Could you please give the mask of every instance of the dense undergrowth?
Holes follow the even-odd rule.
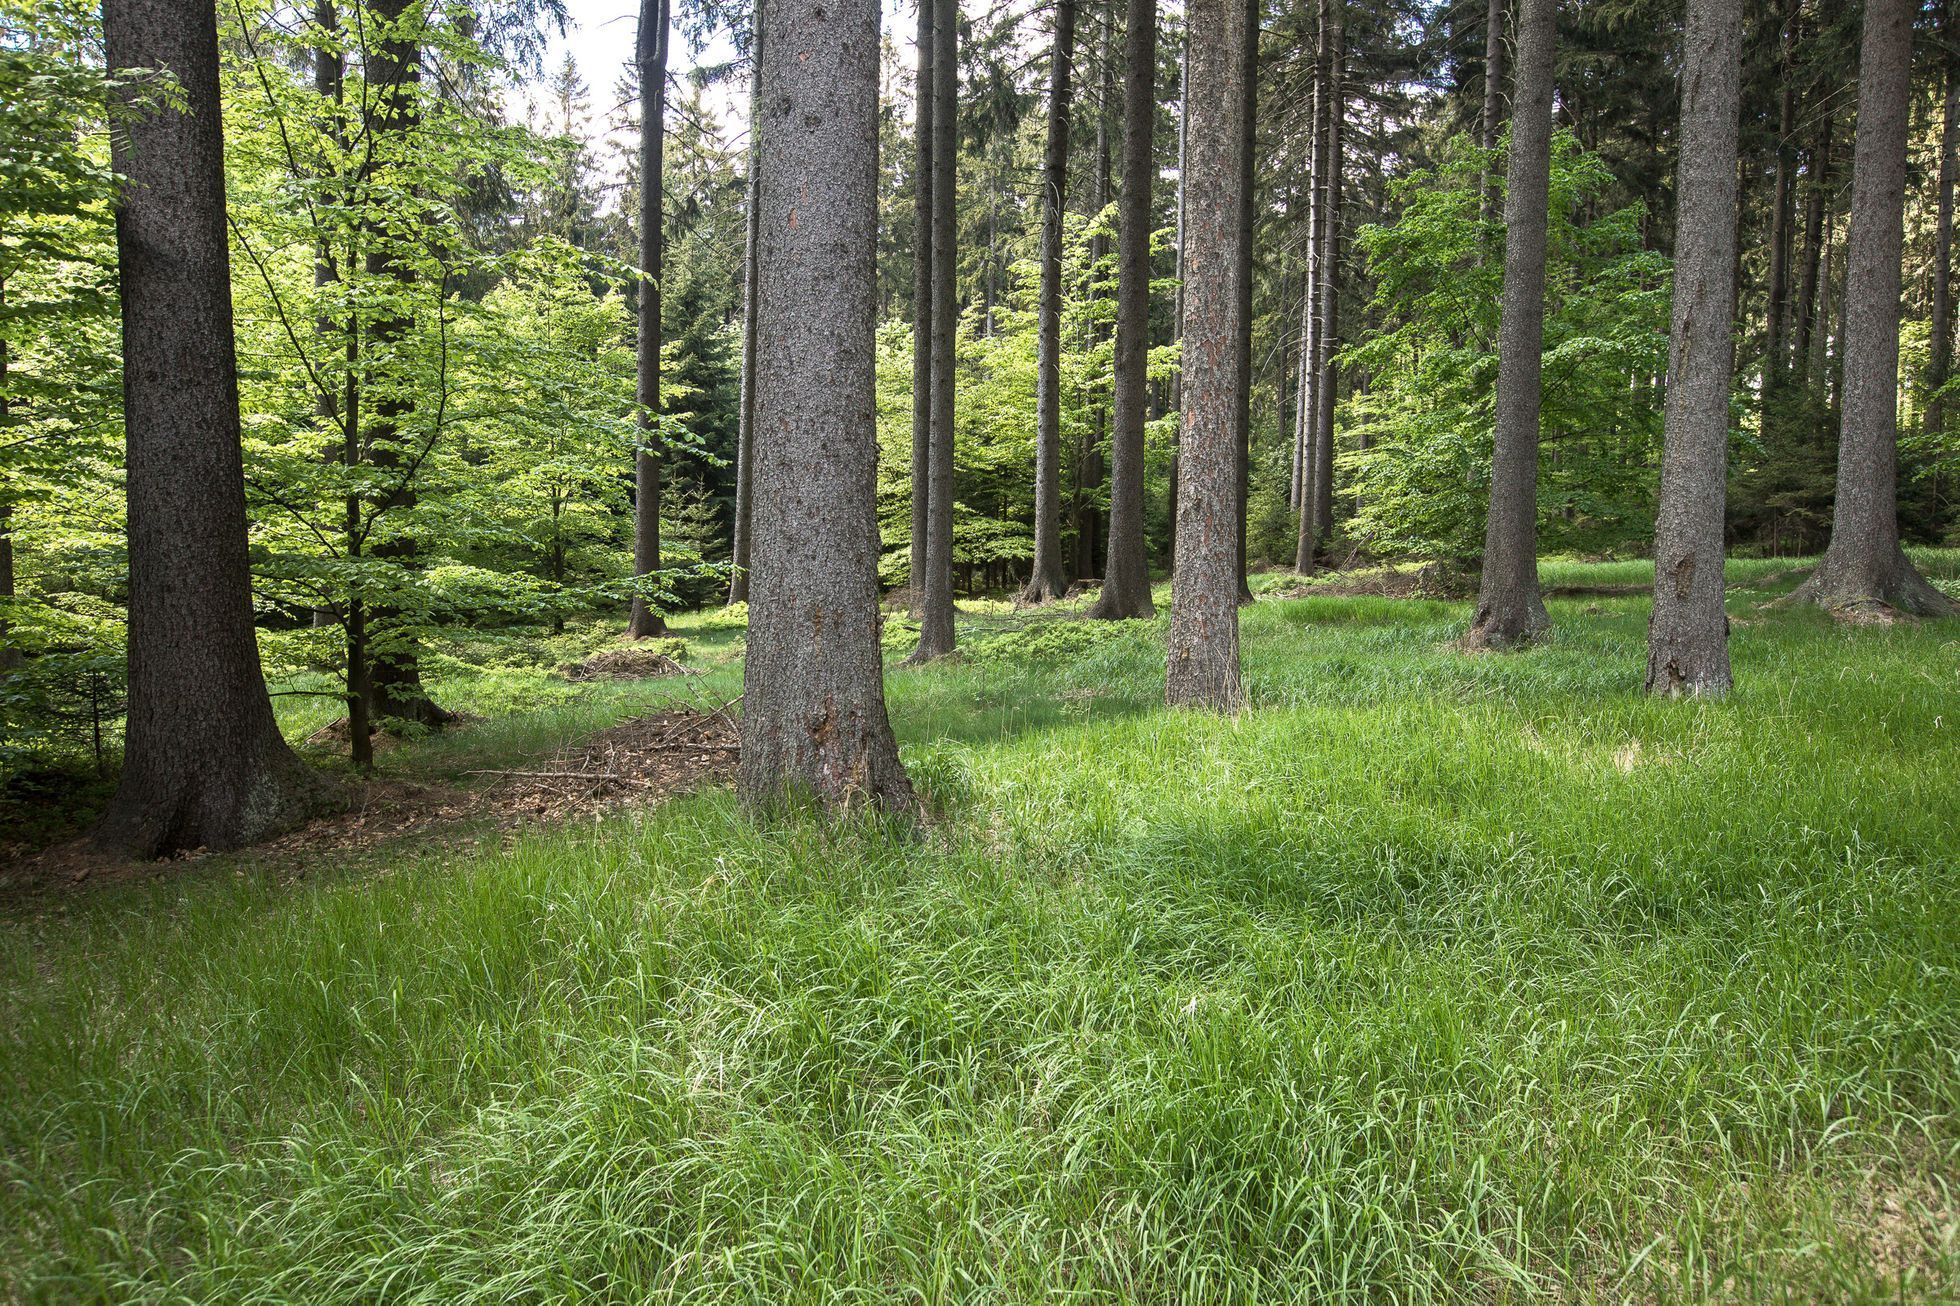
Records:
[[[975,610],[962,632],[969,659],[888,676],[907,764],[941,815],[922,837],[872,823],[751,825],[723,791],[482,849],[457,841],[406,846],[294,886],[247,857],[14,913],[0,939],[0,1297],[33,1301],[1094,1301],[1951,1300],[1960,1273],[1960,632],[1950,623],[1859,630],[1760,604],[1795,578],[1742,563],[1731,572],[1737,695],[1720,706],[1653,702],[1638,694],[1646,604],[1639,596],[1553,599],[1554,642],[1512,657],[1456,654],[1464,603],[1364,598],[1266,600],[1245,611],[1249,714],[1231,721],[1162,711],[1162,626]],[[489,720],[383,754],[396,775],[440,777],[536,754],[680,693],[718,701],[739,692],[739,628],[721,617],[678,624],[701,677],[569,687],[525,666],[447,669],[443,699]],[[1642,564],[1548,567],[1547,583],[1603,587],[1652,579]],[[318,705],[281,699],[297,735]],[[1951,579],[1960,554],[1922,560]]]

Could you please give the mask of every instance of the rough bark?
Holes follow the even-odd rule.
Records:
[[[638,221],[641,268],[646,278],[639,286],[636,352],[636,391],[640,442],[635,453],[634,575],[640,579],[660,572],[662,565],[660,518],[662,499],[662,460],[659,449],[660,363],[664,277],[664,152],[665,102],[670,20],[668,0],[641,0],[636,55],[642,123],[639,146],[641,183]],[[627,634],[634,639],[662,635],[666,628],[660,609],[640,595],[634,595]]]
[[[743,343],[739,400],[737,476],[732,545],[732,571],[728,601],[731,605],[748,601],[753,509],[753,488],[758,230],[761,174],[758,135],[752,131],[750,145],[745,254]],[[750,123],[760,121],[760,73],[752,70]],[[762,37],[759,5],[751,50],[751,60],[759,67]]]
[[[926,574],[921,598],[919,643],[909,661],[915,665],[949,654],[955,647],[953,582],[952,577],[954,498],[955,351],[958,316],[956,276],[956,195],[958,51],[958,0],[935,0],[932,225],[931,419],[926,540]]]
[[[1943,84],[1942,122],[1937,183],[1935,242],[1930,319],[1930,354],[1926,376],[1928,398],[1924,416],[1924,431],[1931,437],[1944,432],[1947,403],[1939,393],[1950,378],[1953,348],[1952,248],[1956,172],[1960,170],[1960,51],[1955,50],[1951,0],[1941,0],[1939,27]]]
[[[1496,151],[1500,140],[1503,118],[1502,93],[1505,55],[1504,32],[1507,14],[1507,0],[1489,0],[1485,29],[1484,91],[1480,125],[1481,146],[1486,151]],[[1480,186],[1482,216],[1487,221],[1496,217],[1499,195],[1494,178],[1486,171]]]
[[[1339,380],[1336,356],[1339,345],[1339,287],[1341,263],[1345,109],[1345,52],[1342,4],[1331,6],[1331,50],[1325,130],[1327,139],[1325,188],[1317,337],[1318,347],[1316,389],[1320,398],[1316,406],[1312,448],[1315,469],[1314,526],[1316,544],[1325,541],[1333,525],[1333,473],[1335,422]]]
[[[1243,361],[1248,272],[1242,199],[1250,184],[1249,156],[1244,147],[1245,84],[1249,69],[1245,34],[1252,7],[1243,0],[1192,0],[1188,13],[1191,98],[1187,99],[1189,162],[1196,193],[1206,197],[1191,210],[1185,286],[1184,407],[1181,416],[1181,484],[1176,516],[1177,560],[1168,648],[1166,699],[1169,704],[1235,712],[1243,702],[1239,673],[1239,449],[1246,367]]]
[[[1154,155],[1156,46],[1156,0],[1128,0],[1124,53],[1123,119],[1124,123],[1122,188],[1119,196],[1118,275],[1108,543],[1102,588],[1089,615],[1103,620],[1153,616],[1144,533],[1144,428],[1148,401],[1147,364],[1152,190],[1155,171]]]
[[[885,707],[879,637],[878,542],[875,501],[875,362],[879,19],[877,0],[762,0],[768,39],[761,56],[760,162],[765,176],[760,224],[754,547],[738,792],[750,807],[766,809],[803,794],[833,809],[864,803],[909,812],[916,801],[897,754]]]
[[[1242,264],[1237,291],[1236,346],[1237,350],[1236,465],[1236,595],[1241,604],[1254,601],[1249,586],[1247,548],[1253,352],[1252,313],[1255,212],[1254,192],[1261,0],[1240,0],[1245,12],[1240,25],[1239,85],[1240,107],[1238,171],[1241,182],[1238,214],[1238,256]]]
[[[1061,390],[1062,244],[1068,168],[1076,9],[1075,0],[1057,0],[1052,46],[1042,191],[1036,414],[1037,431],[1033,563],[1030,579],[1020,596],[1023,602],[1040,603],[1061,597],[1068,587],[1061,546]]]
[[[1805,262],[1794,313],[1791,354],[1796,383],[1807,389],[1812,375],[1812,345],[1819,302],[1824,253],[1829,241],[1826,225],[1833,115],[1827,112],[1823,118],[1806,167],[1807,178],[1805,208]]]
[[[1655,588],[1648,643],[1647,691],[1654,694],[1722,697],[1732,686],[1724,594],[1724,522],[1730,390],[1733,366],[1733,284],[1736,274],[1733,216],[1738,198],[1738,150],[1743,0],[1690,0],[1686,17],[1671,343],[1664,423],[1664,449],[1655,540]]]
[[[1800,6],[1797,0],[1783,0],[1782,23],[1781,89],[1779,95],[1768,270],[1768,297],[1761,393],[1766,404],[1780,388],[1787,371],[1790,249],[1795,215],[1793,197],[1796,163],[1794,143],[1796,112],[1796,52]],[[1739,290],[1740,277],[1731,277],[1735,289]]]
[[[1464,642],[1469,649],[1504,648],[1530,643],[1546,634],[1550,624],[1537,583],[1536,520],[1553,65],[1557,0],[1521,0],[1518,16],[1518,52],[1505,206],[1506,245],[1493,461],[1483,567],[1476,610]]]
[[[921,613],[928,569],[928,527],[930,504],[933,296],[935,262],[933,257],[935,220],[933,203],[936,83],[935,0],[918,0],[914,151],[914,268],[910,547],[908,573],[910,610],[915,616]]]
[[[190,849],[239,847],[298,822],[308,810],[314,783],[279,734],[262,676],[253,626],[227,237],[215,9],[191,0],[108,0],[102,12],[107,61],[112,68],[170,69],[182,94],[181,109],[155,106],[127,82],[118,91],[127,115],[112,138],[113,166],[126,178],[116,214],[123,325],[129,564],[129,700],[125,752],[120,784],[92,838],[102,848],[139,857]]]
[[[1333,305],[1336,271],[1332,234],[1339,152],[1336,125],[1340,112],[1336,74],[1339,7],[1335,0],[1319,0],[1314,69],[1308,296],[1306,311],[1309,327],[1302,382],[1308,387],[1303,403],[1305,426],[1298,435],[1301,462],[1300,507],[1296,539],[1295,572],[1310,576],[1315,568],[1323,520],[1331,503],[1331,444],[1332,422],[1330,309]],[[1327,433],[1326,450],[1322,448],[1322,432]]]
[[[1100,578],[1101,570],[1096,548],[1103,537],[1097,496],[1105,475],[1104,451],[1108,421],[1108,402],[1099,390],[1091,399],[1091,419],[1077,456],[1074,496],[1075,545],[1077,556],[1075,571],[1078,578]],[[1102,25],[1098,43],[1100,69],[1094,139],[1095,183],[1090,212],[1099,216],[1109,203],[1112,167],[1108,109],[1117,97],[1113,2],[1102,6]],[[1108,252],[1108,240],[1099,227],[1089,243],[1090,266],[1099,270]],[[1090,277],[1085,292],[1092,309],[1104,283],[1099,273]],[[1086,348],[1096,349],[1101,333],[1092,312],[1086,331]]]
[[[1914,4],[1909,0],[1866,0],[1861,47],[1850,223],[1846,244],[1844,358],[1836,496],[1830,540],[1817,570],[1791,597],[1791,602],[1810,602],[1849,619],[1888,619],[1892,614],[1949,615],[1960,608],[1920,575],[1901,549],[1897,517],[1897,389],[1903,217]]]

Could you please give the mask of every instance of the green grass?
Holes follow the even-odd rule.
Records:
[[[1454,653],[1466,604],[1330,598],[1262,602],[1245,613],[1250,713],[1232,722],[1162,711],[1161,618],[1067,650],[1016,614],[980,613],[961,632],[989,655],[887,678],[907,764],[944,815],[922,838],[874,824],[753,826],[721,791],[475,853],[432,843],[293,888],[245,857],[157,885],[98,893],[0,926],[0,1298],[53,1302],[1008,1301],[1953,1301],[1960,1277],[1960,627],[1843,630],[1810,613],[1760,609],[1784,563],[1734,571],[1736,696],[1720,706],[1642,698],[1644,599],[1554,599],[1552,644],[1505,658]],[[442,775],[548,748],[676,692],[660,683],[595,687],[386,755],[398,773]],[[456,674],[443,693],[495,709],[519,677]],[[1639,566],[1560,564],[1557,584],[1639,584]],[[703,661],[733,652],[733,632],[701,631]],[[732,661],[686,689],[733,694]],[[1921,559],[1952,578],[1960,554]]]

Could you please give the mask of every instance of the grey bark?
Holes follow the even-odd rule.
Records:
[[[1817,569],[1791,596],[1791,601],[1813,603],[1846,618],[1884,618],[1892,612],[1949,616],[1960,607],[1920,576],[1900,547],[1896,497],[1897,393],[1903,216],[1914,5],[1911,0],[1866,0],[1861,46],[1850,224],[1846,242],[1844,358],[1836,497],[1830,541]]]
[[[875,362],[879,27],[878,0],[762,0],[767,39],[761,53],[760,163],[767,182],[761,194],[753,568],[738,791],[747,805],[765,810],[802,794],[832,808],[863,804],[910,812],[915,802],[886,716],[879,637],[878,542],[875,499]]]
[[[1302,373],[1308,392],[1303,402],[1305,425],[1299,436],[1302,465],[1300,507],[1296,540],[1295,571],[1310,576],[1315,569],[1319,543],[1331,516],[1331,476],[1333,420],[1332,311],[1336,303],[1338,231],[1335,212],[1339,203],[1338,176],[1341,164],[1339,124],[1342,113],[1339,71],[1341,35],[1340,5],[1334,0],[1320,0],[1314,76],[1312,146],[1312,189],[1309,229],[1308,345]]]
[[[1800,6],[1797,0],[1783,0],[1781,73],[1770,236],[1767,316],[1761,392],[1766,404],[1783,382],[1787,369],[1787,350],[1790,253],[1795,215],[1793,197],[1796,162],[1794,143],[1796,111],[1796,52]],[[1732,278],[1739,290],[1740,278]]]
[[[1929,395],[1924,416],[1924,431],[1931,437],[1945,432],[1947,402],[1939,393],[1950,378],[1953,348],[1952,248],[1956,171],[1960,169],[1960,52],[1955,49],[1950,0],[1941,0],[1939,27],[1943,84],[1942,122],[1937,183],[1935,245],[1930,323],[1930,356],[1925,381]]]
[[[1154,160],[1156,45],[1156,0],[1128,0],[1124,53],[1123,117],[1124,121],[1122,189],[1119,196],[1118,275],[1108,543],[1102,588],[1089,615],[1103,620],[1153,616],[1144,535],[1144,432],[1147,404],[1147,364],[1151,218]]]
[[[1816,143],[1811,148],[1806,168],[1807,178],[1805,206],[1805,261],[1794,312],[1791,353],[1796,382],[1801,387],[1808,388],[1812,372],[1812,344],[1817,313],[1824,253],[1829,241],[1826,224],[1833,115],[1827,112],[1823,118]]]
[[[954,498],[955,349],[958,317],[956,278],[956,194],[958,50],[958,0],[935,0],[933,149],[932,242],[931,421],[926,543],[927,563],[920,613],[920,641],[909,661],[916,665],[953,652],[955,643],[952,571]]]
[[[1318,285],[1317,373],[1315,387],[1318,395],[1313,436],[1314,484],[1314,526],[1316,545],[1325,540],[1332,530],[1335,415],[1338,397],[1339,291],[1342,239],[1345,103],[1345,52],[1342,4],[1338,2],[1331,6],[1332,29],[1326,124],[1326,170],[1321,262],[1322,272]]]
[[[1253,353],[1253,270],[1255,217],[1254,192],[1261,0],[1239,0],[1245,11],[1240,26],[1239,84],[1240,108],[1238,169],[1240,184],[1238,257],[1243,265],[1239,277],[1236,328],[1237,335],[1236,482],[1236,595],[1241,604],[1254,601],[1249,586],[1247,548]]]
[[[1670,360],[1664,421],[1664,449],[1655,540],[1655,590],[1649,628],[1646,690],[1653,694],[1723,697],[1732,686],[1724,594],[1724,523],[1729,410],[1733,365],[1733,284],[1736,277],[1734,215],[1738,198],[1738,152],[1743,0],[1690,0],[1686,16],[1681,145],[1677,173],[1677,224]]]
[[[1177,558],[1167,660],[1166,703],[1234,712],[1244,701],[1239,678],[1239,450],[1245,376],[1243,359],[1248,271],[1242,201],[1251,180],[1244,140],[1248,68],[1246,31],[1252,12],[1247,0],[1191,0],[1188,16],[1191,97],[1187,100],[1189,164],[1201,202],[1192,205],[1186,261],[1183,411],[1181,415],[1181,484],[1176,516]]]
[[[641,268],[647,279],[639,286],[639,310],[636,337],[636,392],[640,442],[635,453],[635,577],[642,578],[659,572],[662,566],[660,519],[662,499],[662,459],[656,442],[662,438],[657,428],[660,411],[660,358],[664,280],[664,167],[665,89],[669,51],[669,0],[641,0],[636,54],[641,110],[639,236]],[[663,635],[666,628],[660,609],[637,594],[632,604],[627,635],[636,638]]]
[[[1492,473],[1483,566],[1476,611],[1464,642],[1470,649],[1515,647],[1543,637],[1550,625],[1537,582],[1536,525],[1553,64],[1558,0],[1521,0],[1518,18],[1518,52],[1505,206],[1506,246]]]
[[[1061,597],[1067,588],[1060,533],[1061,385],[1062,248],[1068,166],[1076,9],[1075,0],[1057,0],[1052,47],[1042,197],[1036,413],[1037,431],[1033,563],[1030,580],[1020,596],[1023,602],[1040,603]]]
[[[252,612],[226,217],[215,9],[192,0],[107,0],[102,14],[107,63],[114,68],[170,69],[182,94],[182,109],[145,104],[146,88],[126,82],[115,91],[127,114],[111,142],[114,167],[125,179],[116,214],[123,329],[129,564],[129,701],[124,761],[119,786],[91,839],[100,847],[132,856],[241,846],[294,824],[308,811],[314,784],[278,731],[261,671]]]
[[[934,250],[934,111],[936,99],[935,0],[918,0],[915,99],[913,364],[909,581],[909,608],[914,615],[921,613],[928,572],[928,534],[931,458]]]
[[[1504,30],[1507,14],[1507,0],[1489,0],[1486,23],[1486,44],[1484,66],[1484,92],[1480,124],[1481,145],[1485,151],[1495,151],[1499,142],[1503,119],[1502,93],[1505,55]],[[1482,217],[1487,221],[1495,217],[1499,197],[1494,178],[1486,171],[1480,185]]]
[[[758,133],[751,127],[745,249],[743,345],[739,403],[737,477],[732,546],[732,572],[728,601],[731,605],[748,601],[753,511],[753,487],[758,233],[761,173]],[[751,125],[760,121],[760,85],[759,66],[762,35],[759,6],[750,55],[756,67],[751,77]]]

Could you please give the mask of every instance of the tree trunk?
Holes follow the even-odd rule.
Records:
[[[1475,616],[1463,642],[1471,649],[1512,647],[1535,641],[1550,629],[1538,584],[1536,552],[1537,483],[1551,128],[1551,107],[1557,0],[1521,0],[1518,21],[1518,53],[1505,207],[1506,245],[1493,461],[1482,576]]]
[[[1237,255],[1241,263],[1237,289],[1236,330],[1237,367],[1235,532],[1236,536],[1235,593],[1241,604],[1253,601],[1248,579],[1247,522],[1252,414],[1252,334],[1254,233],[1255,227],[1254,192],[1261,0],[1238,0],[1245,10],[1239,38],[1244,48],[1239,56],[1238,92],[1242,100],[1240,108],[1238,173],[1240,181],[1238,219],[1239,237]]]
[[[1823,256],[1829,240],[1826,225],[1830,155],[1834,114],[1828,113],[1823,117],[1817,142],[1812,148],[1808,162],[1805,209],[1805,263],[1794,314],[1792,358],[1798,386],[1808,389],[1812,374],[1812,344],[1819,301]]]
[[[1504,30],[1507,13],[1506,0],[1488,0],[1484,70],[1484,92],[1480,124],[1481,144],[1485,151],[1494,153],[1499,143],[1503,119],[1502,104],[1502,89],[1504,77]],[[1480,184],[1481,214],[1486,222],[1496,217],[1499,196],[1494,177],[1486,170]]]
[[[10,670],[19,664],[20,654],[11,644],[11,605],[16,596],[16,584],[13,537],[13,511],[12,488],[0,477],[0,671]],[[10,413],[8,395],[9,341],[0,335],[0,434],[8,430]],[[0,320],[4,320],[5,298],[5,280],[0,278]]]
[[[1724,518],[1733,348],[1734,214],[1738,199],[1738,150],[1743,0],[1690,0],[1686,18],[1681,145],[1677,170],[1677,226],[1670,362],[1664,422],[1664,450],[1655,538],[1655,591],[1650,625],[1646,690],[1654,694],[1724,697],[1732,686],[1724,594]]]
[[[1960,608],[1920,575],[1900,548],[1896,495],[1897,393],[1903,216],[1914,4],[1909,0],[1866,0],[1860,60],[1850,226],[1846,243],[1844,360],[1836,500],[1829,544],[1817,570],[1791,595],[1791,601],[1813,603],[1848,619],[1888,619],[1894,612],[1944,616]]]
[[[1071,93],[1076,21],[1076,0],[1057,0],[1051,60],[1040,240],[1040,298],[1038,307],[1037,432],[1033,563],[1030,580],[1020,596],[1024,603],[1041,603],[1061,597],[1067,588],[1060,533],[1061,387],[1062,248],[1069,152]]]
[[[1103,620],[1153,616],[1144,537],[1144,430],[1147,401],[1147,364],[1152,192],[1155,170],[1153,146],[1156,104],[1156,0],[1127,0],[1125,47],[1123,174],[1119,205],[1117,310],[1108,546],[1102,588],[1089,615]]]
[[[636,393],[640,442],[635,454],[635,513],[634,572],[637,579],[657,574],[662,566],[660,528],[662,464],[658,443],[664,438],[659,431],[664,239],[664,154],[665,92],[669,46],[669,0],[641,0],[636,57],[641,105],[639,238],[641,267],[647,279],[640,284],[636,356]],[[666,628],[659,608],[642,595],[634,595],[627,633],[632,639],[663,635]]]
[[[1243,197],[1251,181],[1244,123],[1250,67],[1246,34],[1254,10],[1245,0],[1191,0],[1188,13],[1190,85],[1195,93],[1188,99],[1190,168],[1206,202],[1192,206],[1187,268],[1180,495],[1176,517],[1177,559],[1168,647],[1167,704],[1235,712],[1244,701],[1239,678],[1239,453],[1243,400],[1247,261]]]
[[[1345,53],[1342,5],[1338,2],[1330,7],[1332,29],[1326,129],[1326,171],[1321,263],[1323,271],[1319,281],[1318,374],[1315,385],[1319,396],[1312,445],[1315,471],[1314,522],[1316,543],[1324,541],[1332,530],[1334,438],[1339,377],[1335,357],[1339,342],[1339,289],[1342,237],[1345,95]]]
[[[1101,517],[1095,497],[1103,482],[1105,468],[1103,453],[1108,421],[1108,403],[1099,392],[1093,399],[1090,425],[1077,463],[1075,520],[1078,578],[1100,578],[1102,571],[1097,555]],[[1098,217],[1108,205],[1111,185],[1111,152],[1109,134],[1109,107],[1116,97],[1114,46],[1114,0],[1103,7],[1099,45],[1100,65],[1099,92],[1095,122],[1095,188],[1091,212]],[[1099,228],[1089,243],[1090,268],[1099,270],[1108,251],[1107,239]],[[1102,286],[1099,272],[1091,271],[1085,293],[1092,310]],[[1092,311],[1086,327],[1087,348],[1095,349],[1101,333]]]
[[[728,603],[746,603],[748,599],[753,510],[753,487],[757,288],[760,188],[760,151],[753,131],[750,147],[745,252],[743,345],[739,396],[737,481],[732,544],[732,571]],[[760,122],[759,69],[762,35],[759,5],[751,45],[752,70],[750,123]]]
[[[1321,457],[1320,438],[1324,418],[1331,423],[1331,396],[1325,387],[1330,370],[1324,364],[1330,353],[1328,312],[1335,273],[1328,236],[1334,203],[1333,174],[1338,166],[1334,124],[1337,116],[1334,43],[1338,24],[1335,0],[1319,0],[1314,72],[1309,235],[1309,283],[1306,313],[1308,324],[1307,356],[1303,363],[1305,425],[1299,436],[1301,465],[1300,506],[1296,540],[1295,572],[1311,576],[1316,566],[1323,502],[1331,501],[1327,462]]]
[[[1950,0],[1941,0],[1939,27],[1943,84],[1942,122],[1937,187],[1937,207],[1930,329],[1930,354],[1926,376],[1927,399],[1923,428],[1928,437],[1936,440],[1944,433],[1946,402],[1940,392],[1950,378],[1953,348],[1952,248],[1956,171],[1960,169],[1960,51],[1955,51]]]
[[[958,48],[958,0],[935,0],[932,219],[931,419],[926,544],[927,565],[920,612],[920,641],[908,662],[916,665],[953,652],[955,644],[953,579],[955,354],[958,314],[956,278],[957,234],[956,193]]]
[[[909,812],[916,803],[887,719],[882,682],[875,489],[875,335],[880,41],[877,0],[763,0],[767,41],[761,52],[760,165],[769,182],[762,192],[759,259],[757,414],[755,543],[738,792],[751,808],[769,808],[802,793],[833,809],[863,803]]]
[[[1794,215],[1793,195],[1796,161],[1793,141],[1796,115],[1796,59],[1800,5],[1797,0],[1783,0],[1781,73],[1770,236],[1767,316],[1761,394],[1766,406],[1780,388],[1787,372],[1787,336],[1790,253]],[[1739,291],[1740,278],[1732,275],[1733,291]]]
[[[928,575],[932,407],[932,356],[934,261],[934,110],[937,93],[935,70],[935,13],[937,0],[918,0],[915,106],[913,379],[910,535],[908,608],[914,616],[921,614]]]
[[[91,840],[109,850],[145,858],[187,849],[238,847],[295,824],[307,812],[314,783],[279,733],[262,675],[253,625],[226,218],[215,9],[184,0],[108,0],[102,15],[109,67],[171,70],[177,81],[182,107],[154,107],[132,82],[117,89],[125,114],[112,138],[113,165],[126,180],[116,214],[123,325],[129,566],[129,700],[124,764],[118,788]]]

